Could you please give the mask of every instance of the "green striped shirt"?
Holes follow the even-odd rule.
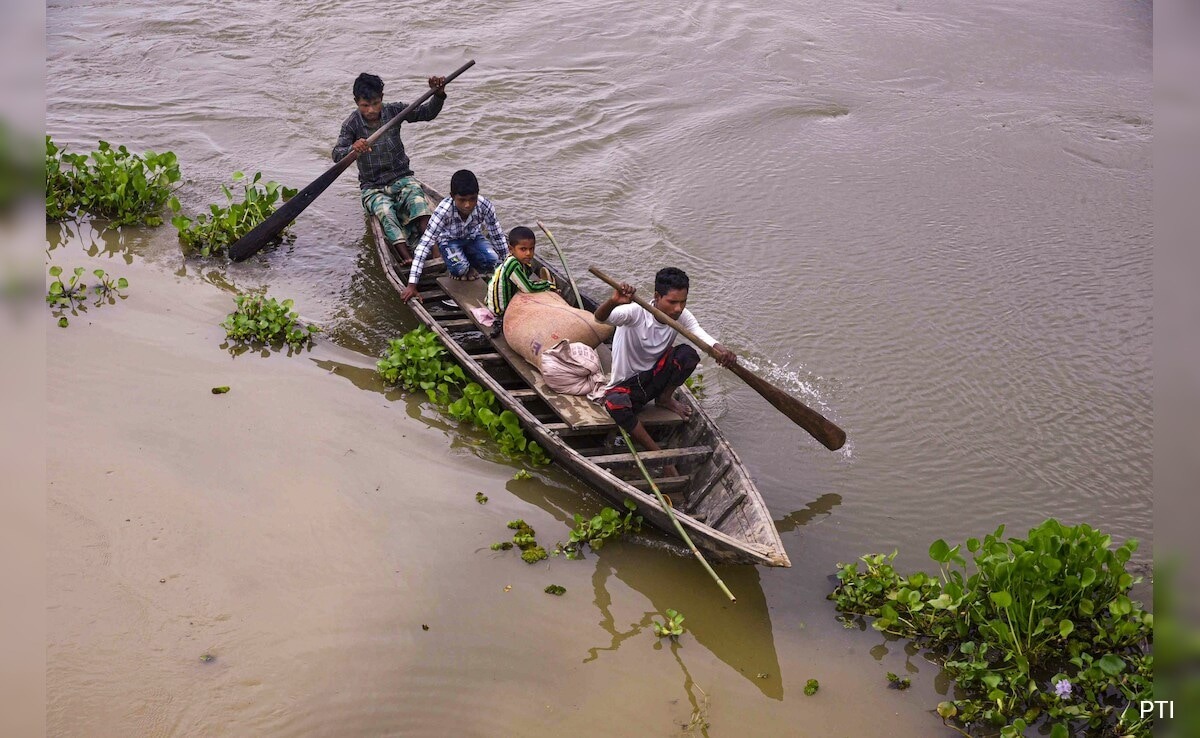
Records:
[[[551,281],[546,281],[536,278],[515,256],[509,255],[494,272],[487,287],[486,305],[497,317],[501,316],[514,295],[518,292],[532,293],[555,289],[555,284]]]

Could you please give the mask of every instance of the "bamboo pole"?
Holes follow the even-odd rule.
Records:
[[[549,239],[558,256],[568,280],[575,294],[577,304],[580,309],[585,309],[581,294],[570,272],[561,249],[553,235],[539,219],[536,223]]]
[[[692,552],[730,601],[736,603],[736,598],[727,587],[695,545],[675,516],[671,505],[667,502],[655,483],[639,456],[630,437],[626,431],[618,426],[625,441],[637,465],[664,509],[667,513],[677,532],[681,536]]]

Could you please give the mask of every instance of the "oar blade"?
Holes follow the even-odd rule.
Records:
[[[240,239],[229,247],[229,254],[233,260],[239,262],[248,258],[279,237],[283,230],[295,220],[358,156],[352,152],[287,201],[270,216]]]
[[[771,384],[739,364],[730,369],[773,406],[806,431],[828,449],[834,451],[839,450],[845,444],[846,434],[844,430],[790,395]]]

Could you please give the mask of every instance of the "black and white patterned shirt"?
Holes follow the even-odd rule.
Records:
[[[372,144],[371,151],[359,155],[356,161],[358,167],[360,188],[364,189],[385,187],[396,180],[413,174],[400,134],[404,122],[432,121],[443,108],[444,98],[434,95],[408,115],[402,122],[396,124]],[[368,138],[383,125],[408,106],[404,103],[383,103],[379,124],[373,127],[369,127],[358,110],[354,111],[342,124],[337,142],[332,151],[333,161],[339,161],[351,151],[351,147],[355,140]]]
[[[440,247],[451,241],[485,236],[500,260],[507,258],[507,246],[493,204],[487,199],[479,195],[476,207],[465,221],[461,217],[451,197],[444,198],[435,209],[424,233],[413,254],[413,261],[410,269],[409,284],[418,283],[425,262],[434,244]]]

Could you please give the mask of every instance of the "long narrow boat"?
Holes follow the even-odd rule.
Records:
[[[463,281],[451,280],[440,259],[427,260],[418,288],[423,301],[408,303],[417,318],[438,336],[455,359],[476,382],[493,393],[502,406],[516,414],[526,432],[562,467],[616,503],[632,499],[642,516],[659,530],[677,535],[668,517],[637,468],[633,455],[618,441],[620,435],[607,411],[583,397],[557,394],[545,385],[539,372],[507,344],[501,334],[494,337],[472,316],[472,309],[483,304],[486,280]],[[693,407],[691,417],[685,421],[676,414],[651,405],[639,417],[663,450],[638,454],[651,470],[659,489],[678,501],[673,511],[691,539],[713,563],[791,566],[765,502],[737,455],[687,387],[681,388],[677,398]],[[397,292],[405,290],[409,270],[386,242],[377,219],[367,215],[382,269]],[[542,262],[554,272],[563,297],[573,305],[576,298],[567,280],[550,265]],[[663,466],[675,464],[678,476],[664,476]],[[584,307],[595,310],[595,299],[582,295]],[[604,345],[598,349],[607,370],[608,350]],[[441,196],[425,187],[431,202],[440,202]]]

